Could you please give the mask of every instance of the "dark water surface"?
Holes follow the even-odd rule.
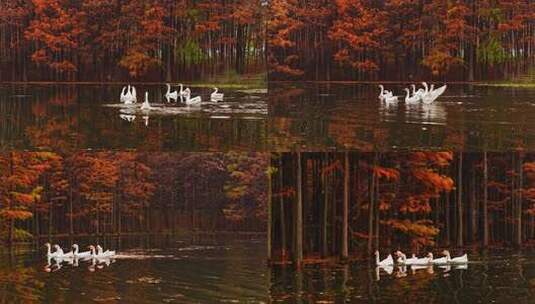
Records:
[[[486,86],[451,84],[443,95],[430,105],[406,105],[402,102],[388,106],[378,100],[379,89],[376,84],[300,83],[270,83],[269,91],[270,99],[270,144],[274,151],[290,151],[298,149],[305,151],[344,150],[379,151],[424,149],[429,150],[453,149],[465,151],[502,151],[517,148],[535,149],[535,88],[494,87]],[[408,84],[385,84],[386,89],[393,90],[403,101],[405,94],[403,90]]]
[[[99,242],[105,247],[117,249],[119,256],[108,264],[100,262],[79,261],[77,265],[64,261],[60,264],[53,260],[48,264],[43,252],[21,247],[13,253],[2,252],[0,266],[0,293],[4,303],[32,301],[59,303],[63,302],[90,303],[99,302],[114,303],[316,303],[531,303],[535,292],[535,251],[492,250],[486,253],[469,253],[470,262],[466,266],[405,268],[378,269],[364,261],[341,265],[308,265],[301,271],[296,271],[291,267],[267,267],[265,259],[265,239],[207,238],[144,238],[130,237]],[[84,247],[92,241],[83,240],[79,243]],[[65,248],[70,242],[65,240],[60,242]]]
[[[471,255],[472,262],[464,266],[430,267],[414,270],[409,267],[403,269],[396,267],[389,269],[377,269],[364,263],[355,263],[333,267],[309,266],[301,272],[294,272],[287,268],[277,268],[272,271],[270,297],[274,302],[287,303],[532,303],[535,295],[535,253],[496,252],[488,255]]]
[[[68,149],[137,149],[155,151],[264,151],[267,147],[267,95],[265,89],[256,90],[220,89],[225,95],[225,101],[217,103],[208,102],[212,89],[207,87],[192,87],[192,96],[202,96],[203,102],[200,106],[188,107],[174,103],[167,103],[164,97],[166,90],[164,85],[137,85],[138,107],[120,105],[119,98],[122,86],[111,85],[33,85],[0,85],[0,149],[52,149],[56,151]],[[145,91],[149,92],[149,100],[154,108],[147,112],[138,109],[144,98]]]
[[[10,255],[5,252],[1,254],[0,271],[0,293],[3,303],[37,302],[60,303],[232,303],[268,303],[268,269],[265,263],[265,240],[163,239],[130,238],[121,240],[102,242],[105,248],[117,248],[119,256],[108,265],[104,262],[92,264],[88,261],[79,261],[77,266],[64,261],[60,264],[53,260],[48,264],[43,252],[22,250]],[[62,247],[67,247],[65,240]],[[88,242],[83,240],[84,247]]]

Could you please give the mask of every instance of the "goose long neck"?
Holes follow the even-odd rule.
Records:
[[[407,100],[410,96],[410,92],[408,88],[405,89],[406,93],[406,98]]]
[[[413,84],[411,85],[413,94],[413,96],[416,92],[416,86]]]
[[[167,88],[167,94],[171,93],[170,92],[170,84],[166,84]]]
[[[428,91],[428,86],[426,82],[423,82],[422,85],[423,85],[425,89],[425,93],[429,92]]]
[[[51,248],[50,244],[46,244],[47,250],[47,255],[51,255]]]
[[[384,93],[384,89],[383,85],[379,85],[380,89],[381,89],[380,94],[381,95],[385,94]]]
[[[376,261],[376,265],[379,265],[380,263],[379,254],[377,251],[375,254]]]

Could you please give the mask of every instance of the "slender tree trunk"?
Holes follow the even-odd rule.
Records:
[[[487,153],[486,150],[483,154],[483,204],[482,208],[483,216],[483,246],[487,247],[489,243],[489,235],[488,212],[488,205],[487,207],[488,199],[488,164]]]
[[[348,152],[345,152],[344,159],[345,159],[344,164],[344,191],[343,210],[342,215],[343,219],[342,232],[342,250],[341,255],[342,259],[348,259],[348,246],[349,238],[348,234],[349,226],[348,228],[349,214],[349,156]]]
[[[267,202],[268,215],[267,224],[267,256],[268,262],[271,262],[272,258],[272,224],[273,218],[272,211],[273,213],[272,206],[272,174],[268,173],[268,186],[267,193],[268,197]],[[268,169],[268,172],[272,172],[271,171],[271,169]]]
[[[457,234],[457,245],[459,246],[463,246],[464,242],[463,241],[463,215],[462,196],[463,192],[462,191],[462,183],[463,185],[462,176],[463,156],[463,152],[459,152],[458,169],[458,174],[457,197],[457,211],[458,215]]]
[[[294,250],[295,256],[295,263],[297,268],[301,268],[303,261],[303,204],[302,173],[302,157],[301,152],[297,152],[297,183],[296,187],[297,191],[297,202],[295,210],[295,234],[294,238],[295,242]]]

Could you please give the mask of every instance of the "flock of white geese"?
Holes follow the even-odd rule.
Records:
[[[447,85],[444,85],[434,90],[434,85],[428,86],[427,82],[422,82],[423,87],[416,90],[416,86],[412,83],[412,93],[409,88],[405,88],[406,95],[404,100],[406,104],[417,104],[421,103],[426,104],[430,104],[434,102],[437,98],[445,92]],[[383,85],[379,85],[380,93],[378,97],[380,101],[384,102],[387,104],[393,104],[399,102],[399,96],[394,95],[392,91],[386,90]]]
[[[169,104],[173,102],[177,103],[180,99],[180,102],[188,106],[195,105],[199,105],[202,101],[201,96],[192,97],[190,88],[184,88],[183,84],[178,84],[179,90],[172,90],[172,86],[170,84],[166,84],[167,90],[164,96]],[[135,86],[128,85],[123,87],[120,96],[120,102],[126,105],[137,104],[137,94]],[[210,96],[210,102],[216,102],[223,101],[224,97],[224,94],[219,92],[218,88],[214,88],[214,90]],[[141,106],[141,110],[149,110],[152,108],[149,101],[149,92],[145,92],[145,97],[144,101]]]
[[[398,250],[394,254],[397,258],[395,261],[391,253],[384,259],[380,261],[380,256],[379,251],[375,251],[376,267],[385,267],[392,266],[396,264],[406,266],[424,266],[437,265],[464,264],[468,263],[468,254],[452,258],[448,250],[444,250],[442,253],[443,257],[438,258],[434,258],[433,253],[429,252],[425,257],[419,258],[414,254],[409,258],[402,252]]]
[[[77,259],[83,260],[100,259],[98,260],[107,259],[113,259],[116,255],[116,251],[112,250],[108,250],[104,251],[102,247],[97,244],[96,246],[92,245],[88,246],[89,251],[80,251],[78,244],[73,244],[70,251],[66,252],[57,244],[53,245],[47,243],[44,245],[47,249],[46,255],[47,259],[53,259],[57,261],[72,260]],[[51,250],[54,249],[54,251]]]

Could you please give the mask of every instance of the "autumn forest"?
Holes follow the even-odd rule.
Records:
[[[383,0],[379,1],[363,0],[310,0],[302,1],[272,0],[271,5],[272,12],[268,21],[269,71],[271,80],[417,80],[433,78],[437,80],[510,80],[519,79],[533,73],[532,69],[535,59],[535,2],[527,0],[496,1],[492,0],[464,0],[452,1],[430,0]]]
[[[377,249],[399,249],[420,253],[433,247],[444,248],[519,246],[532,244],[535,237],[535,207],[534,203],[535,183],[535,155],[519,151],[510,153],[414,152],[376,153],[292,153],[274,154],[271,160],[272,166],[270,184],[272,191],[268,213],[270,217],[269,240],[270,259],[274,263],[293,262],[299,264],[334,258],[346,259],[367,256]]]
[[[265,227],[266,175],[267,155],[239,153],[148,153],[126,152],[81,152],[65,155],[48,152],[4,152],[0,156],[0,232],[3,240],[10,243],[44,237],[96,235],[128,235],[134,233],[172,233],[184,231],[263,231]]]
[[[111,1],[35,0],[1,0],[0,5],[0,81],[122,81],[130,79],[159,81],[186,80],[206,80],[222,74],[264,74],[265,32],[264,16],[266,9],[262,1],[166,1],[115,0]]]

